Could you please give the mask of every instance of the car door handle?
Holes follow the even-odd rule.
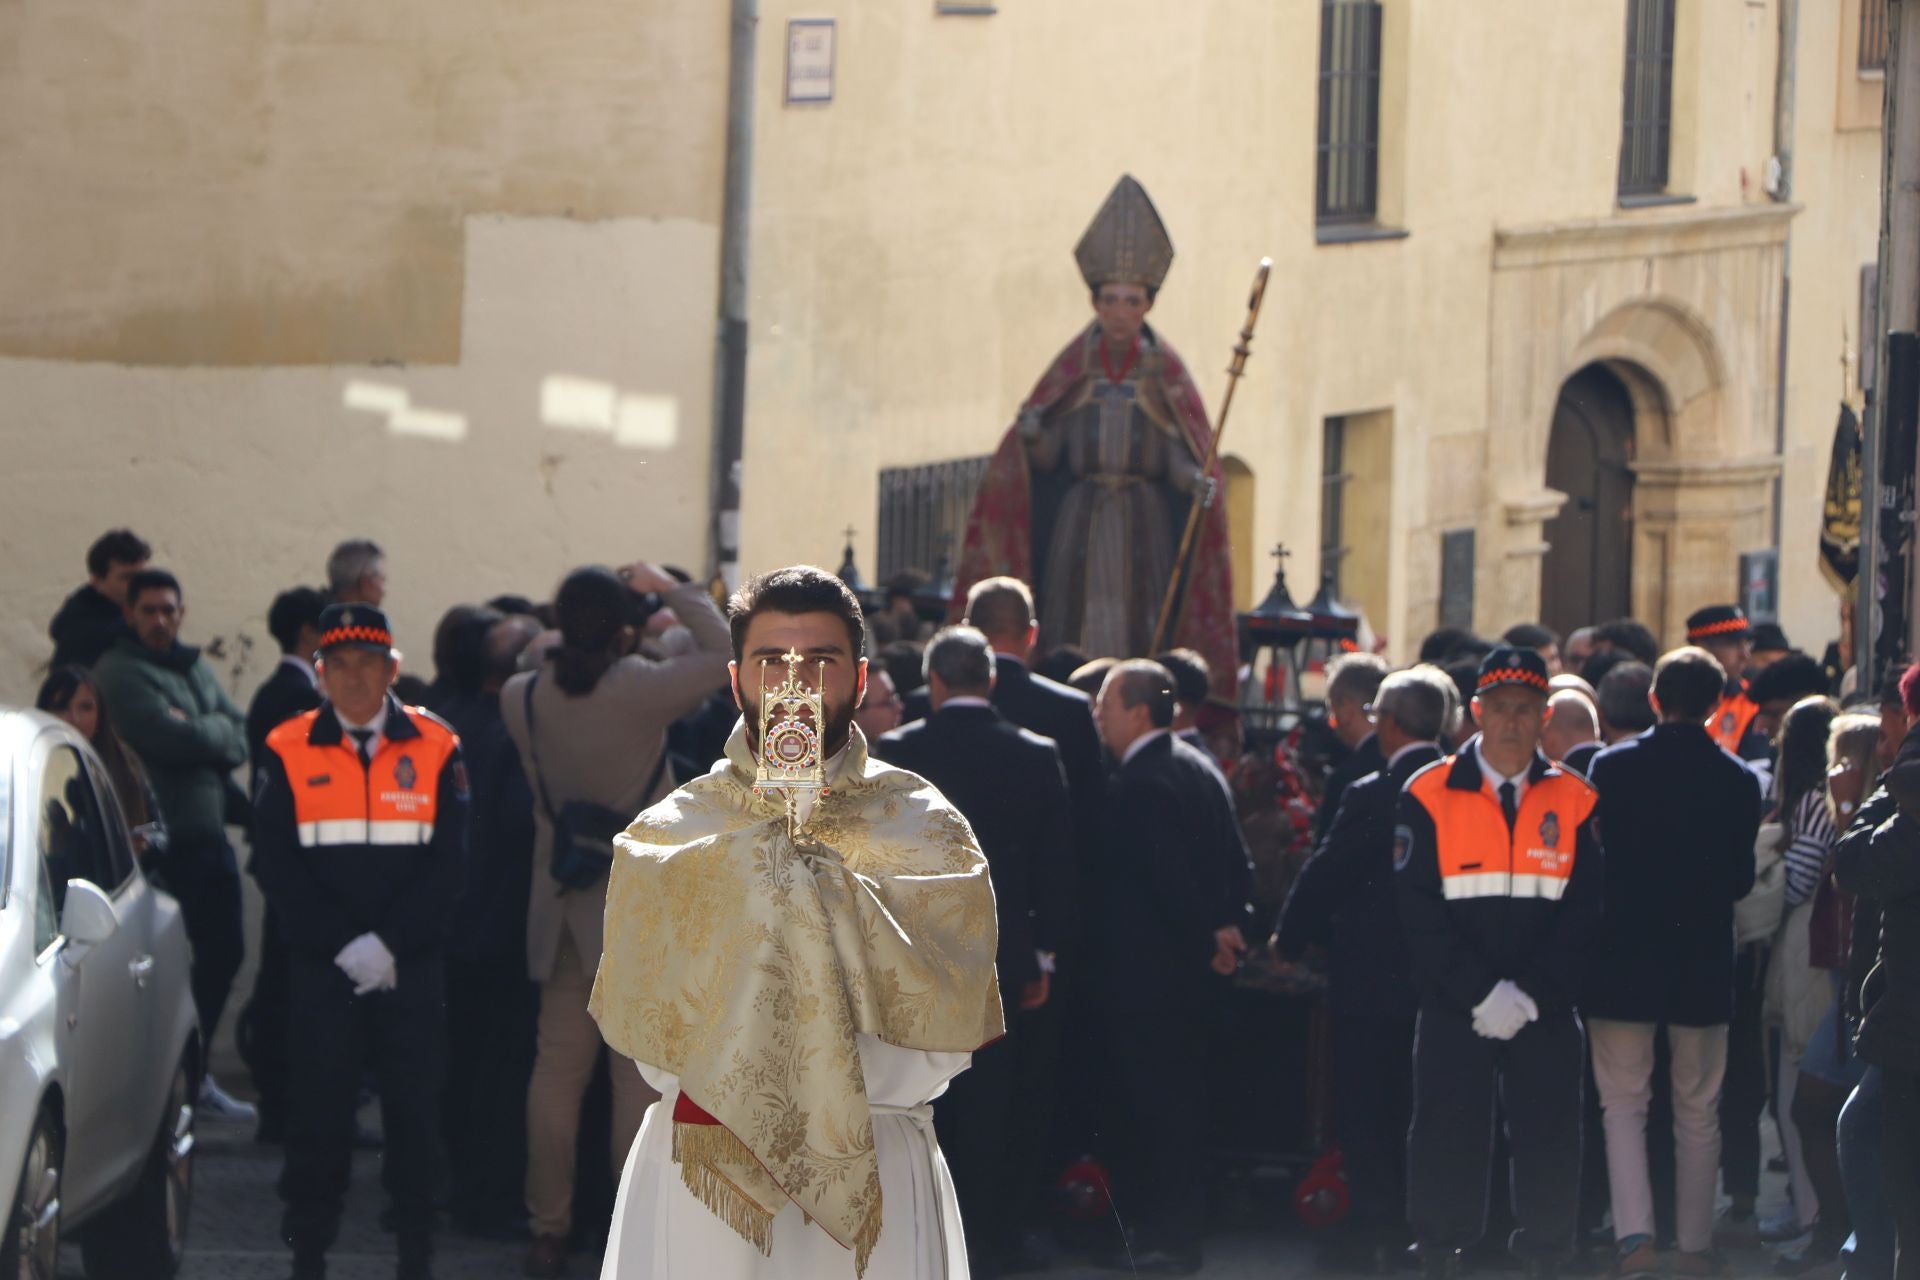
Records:
[[[129,963],[129,972],[136,986],[141,989],[146,989],[154,969],[155,962],[152,956],[146,954]]]

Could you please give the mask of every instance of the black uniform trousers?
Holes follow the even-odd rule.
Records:
[[[1344,1171],[1352,1199],[1348,1223],[1361,1244],[1395,1247],[1405,1244],[1407,1216],[1406,1150],[1412,1109],[1412,1059],[1415,1019],[1354,1012],[1331,1019],[1331,1049]]]
[[[1887,1204],[1893,1208],[1896,1231],[1895,1280],[1920,1280],[1920,1074],[1882,1067],[1886,1112],[1882,1156]]]
[[[282,1236],[299,1253],[324,1252],[335,1240],[350,1172],[358,1094],[370,1059],[381,1096],[384,1131],[383,1185],[389,1197],[402,1260],[424,1260],[430,1251],[433,1182],[439,1133],[438,1108],[445,1058],[444,966],[440,954],[400,961],[396,988],[355,997],[351,981],[333,963],[295,954],[290,967],[289,1112],[281,1197],[285,1205]]]
[[[288,1082],[288,997],[290,954],[275,909],[268,903],[263,913],[258,963],[251,995],[239,1014],[235,1037],[256,1089],[262,1134],[280,1141],[284,1136]]]
[[[974,1051],[969,1069],[953,1079],[933,1105],[937,1137],[951,1174],[965,1234],[968,1255],[975,1268],[987,1273],[1011,1253],[1017,1240],[1013,1215],[1023,1173],[1010,1159],[1018,1066],[1015,1045],[1008,1037]]]
[[[1046,1194],[1052,1185],[1056,1168],[1052,1161],[1056,1128],[1056,1104],[1063,1021],[1060,976],[1051,978],[1049,1002],[1035,1011],[1018,1011],[1016,992],[1007,1014],[1015,1061],[1015,1082],[1012,1129],[1007,1163],[1013,1182],[1009,1229],[1016,1233],[1042,1222],[1046,1216]]]
[[[1495,1092],[1504,1115],[1512,1162],[1511,1197],[1516,1227],[1509,1246],[1517,1256],[1559,1260],[1572,1254],[1579,1207],[1585,1043],[1583,1026],[1572,1012],[1544,1015],[1506,1042],[1477,1035],[1468,1014],[1427,1008],[1418,1017],[1414,1053],[1415,1097],[1408,1152],[1410,1220],[1423,1251],[1439,1252],[1471,1246],[1485,1231],[1495,1127]]]

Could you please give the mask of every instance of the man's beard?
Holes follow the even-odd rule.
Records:
[[[824,704],[825,726],[822,761],[830,759],[848,744],[855,709],[850,700],[844,704],[837,704],[829,698]],[[759,739],[761,719],[760,703],[757,690],[749,692],[744,686],[741,691],[745,705],[743,710],[749,746],[757,759],[760,751]]]

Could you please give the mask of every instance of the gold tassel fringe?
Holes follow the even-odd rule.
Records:
[[[867,1267],[881,1234],[882,1218],[880,1205],[876,1203],[856,1236],[854,1244],[857,1280],[863,1280]]]
[[[765,1256],[771,1257],[771,1239],[774,1216],[748,1197],[718,1169],[721,1162],[750,1163],[754,1160],[747,1148],[723,1125],[673,1124],[672,1155],[681,1168],[682,1180],[692,1194],[712,1213]]]

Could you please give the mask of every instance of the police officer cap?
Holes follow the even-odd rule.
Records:
[[[1752,632],[1747,619],[1742,610],[1736,605],[1712,605],[1696,611],[1687,618],[1687,640],[1692,644],[1722,640],[1738,640],[1751,638]]]
[[[382,610],[363,604],[332,604],[323,611],[319,623],[321,635],[319,650],[323,654],[342,647],[358,647],[390,654],[394,644],[389,622]]]
[[[1481,663],[1476,684],[1476,695],[1501,686],[1519,686],[1533,689],[1544,695],[1548,694],[1550,677],[1544,660],[1536,650],[1502,645],[1492,650]]]

